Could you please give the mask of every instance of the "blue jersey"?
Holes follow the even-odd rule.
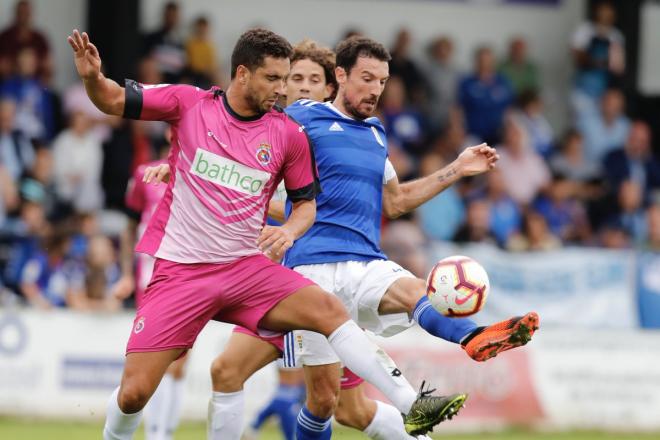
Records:
[[[288,268],[302,265],[349,261],[367,261],[386,258],[379,246],[382,205],[382,191],[387,153],[386,132],[378,119],[355,120],[343,115],[331,104],[301,100],[285,108],[286,113],[304,127],[314,151],[320,179],[322,191],[316,198],[317,209],[315,223],[287,252],[284,263]],[[287,201],[287,216],[292,206]]]

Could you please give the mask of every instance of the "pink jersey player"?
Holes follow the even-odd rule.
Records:
[[[192,331],[170,334],[162,328],[181,325],[201,313],[205,316],[200,323],[215,317],[246,326],[256,332],[258,322],[270,307],[281,299],[282,292],[266,295],[250,307],[235,311],[231,306],[234,300],[253,293],[245,289],[249,280],[242,280],[242,274],[248,274],[251,282],[262,280],[261,290],[269,288],[268,278],[282,271],[283,290],[290,293],[312,282],[274,267],[257,246],[257,240],[264,225],[268,203],[280,181],[284,180],[288,196],[294,201],[314,198],[319,187],[309,143],[303,129],[284,113],[274,108],[263,114],[247,118],[238,115],[231,109],[224,94],[216,88],[206,91],[188,85],[166,85],[146,86],[130,80],[126,84],[125,117],[168,121],[172,128],[172,146],[168,161],[173,173],[162,198],[157,205],[137,246],[137,251],[157,258],[153,276],[139,307],[127,352],[138,351],[155,346],[189,348],[202,326],[196,325]],[[179,295],[166,295],[161,289],[170,292],[178,271],[187,271],[193,265],[204,265],[207,270],[199,270],[200,276],[182,275],[181,280],[201,293],[196,307],[187,300],[190,313],[184,313],[178,302]],[[222,296],[213,288],[222,278],[219,263],[234,263],[243,270],[226,272],[227,281],[231,280],[233,295]],[[177,316],[167,316],[161,312],[166,301],[171,301]],[[161,297],[158,301],[149,301],[156,296]]]
[[[140,166],[136,169],[128,186],[125,201],[126,205],[139,220],[137,227],[137,239],[141,238],[158,204],[162,199],[166,189],[166,185],[150,185],[144,182],[143,179],[146,168],[153,166],[157,166],[167,162],[164,160],[157,160]],[[145,254],[138,254],[136,258],[136,265],[135,269],[136,275],[135,290],[138,303],[152,275],[155,260],[152,256]],[[133,244],[130,251],[132,253]]]

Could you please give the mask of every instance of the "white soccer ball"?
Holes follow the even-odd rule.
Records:
[[[489,293],[490,287],[488,276],[484,268],[477,262],[469,257],[461,256],[452,256],[440,260],[433,268],[428,276],[426,284],[429,301],[436,310],[446,316],[463,317],[472,315],[480,311],[485,303]]]

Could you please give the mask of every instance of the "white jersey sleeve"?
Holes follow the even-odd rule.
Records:
[[[383,178],[383,185],[387,184],[389,181],[397,176],[396,172],[392,164],[389,159],[390,158],[386,158],[385,166]]]
[[[583,23],[577,28],[572,37],[571,45],[572,49],[579,50],[585,50],[594,34],[594,30],[592,25],[589,22]]]

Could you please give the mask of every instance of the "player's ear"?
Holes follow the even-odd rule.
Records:
[[[346,82],[347,78],[347,74],[346,70],[342,67],[336,67],[335,69],[335,73],[336,79],[338,84],[343,84]]]
[[[237,68],[236,75],[236,80],[242,85],[246,85],[249,80],[250,75],[250,71],[247,67],[243,65],[239,65]]]

